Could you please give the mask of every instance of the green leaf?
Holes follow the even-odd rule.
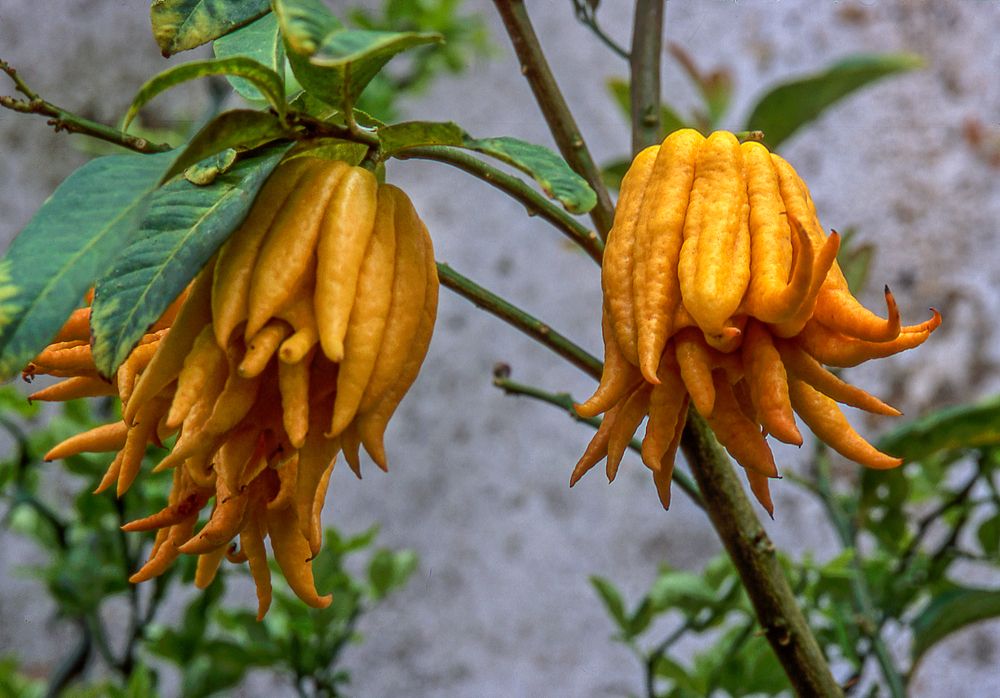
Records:
[[[146,698],[155,695],[155,679],[150,669],[144,663],[140,662],[133,669],[126,686],[125,693],[126,698]]]
[[[45,683],[21,673],[18,669],[17,660],[12,657],[2,657],[0,661],[0,696],[16,696],[20,698],[41,698],[46,694]]]
[[[271,12],[264,16],[238,30],[217,39],[213,45],[213,52],[216,58],[226,58],[238,56],[247,57],[276,72],[279,76],[285,73],[285,56],[283,43],[276,16]],[[253,101],[263,101],[267,99],[252,82],[240,77],[226,77],[236,92],[246,99]]]
[[[409,148],[428,146],[448,146],[469,149],[491,156],[528,174],[539,184],[548,196],[556,199],[570,212],[580,214],[591,210],[596,203],[596,195],[583,178],[570,168],[560,156],[547,148],[509,137],[500,137],[480,139],[472,138],[453,122],[436,122],[414,121],[380,127],[378,133],[384,153],[390,155],[402,152]]]
[[[150,14],[153,34],[165,57],[181,51],[191,49],[220,37],[264,15],[269,9],[269,0],[152,0]]]
[[[671,570],[662,572],[653,585],[649,593],[650,598],[655,608],[661,610],[673,608],[689,614],[693,614],[705,607],[713,604],[716,600],[716,594],[705,582],[700,576],[689,572]]]
[[[395,32],[345,29],[338,19],[318,0],[274,0],[274,9],[281,27],[293,72],[303,87],[325,101],[340,106],[353,106],[363,90],[388,61],[399,53],[418,46],[442,41],[442,36],[433,33]]]
[[[879,442],[879,448],[904,459],[918,461],[926,459],[936,453],[946,450],[972,448],[1000,444],[1000,395],[976,404],[943,409],[901,426],[883,437]]]
[[[674,690],[670,695],[686,696],[704,696],[706,687],[704,681],[697,680],[701,677],[692,677],[684,667],[668,655],[661,655],[655,660],[654,671],[656,677],[672,681]]]
[[[771,149],[775,149],[802,126],[820,116],[824,110],[853,92],[881,78],[900,72],[912,70],[924,66],[924,60],[917,55],[905,53],[894,54],[856,55],[843,60],[818,73],[780,84],[773,88],[760,99],[745,122],[746,130],[760,130],[764,132],[766,142]]]
[[[248,80],[259,89],[268,103],[283,117],[287,108],[285,100],[283,80],[274,70],[244,55],[225,58],[217,58],[193,61],[175,66],[150,79],[139,90],[133,100],[123,120],[122,129],[125,130],[145,104],[164,91],[184,82],[214,75],[238,76]]]
[[[99,370],[106,375],[112,375],[147,329],[186,286],[245,216],[262,184],[283,156],[288,145],[271,147],[242,161],[208,186],[195,186],[183,179],[174,179],[153,194],[139,232],[125,249],[121,250],[117,264],[97,283],[91,318],[94,360]]]
[[[322,0],[273,0],[273,8],[288,50],[292,53],[308,56],[316,51],[324,36],[343,29],[343,25],[337,17],[331,13]]]
[[[155,155],[115,155],[96,159],[77,170],[59,186],[13,242],[0,266],[0,314],[7,320],[0,329],[0,381],[13,376],[51,340],[70,314],[81,302],[86,291],[107,269],[111,260],[128,241],[138,222],[145,205],[145,197],[155,186],[174,154],[166,153]]]
[[[161,181],[165,182],[195,164],[213,155],[230,148],[237,148],[243,150],[251,150],[271,141],[290,136],[291,132],[281,124],[280,118],[270,112],[250,110],[232,110],[220,114],[207,124],[194,136],[163,177]]]
[[[567,211],[576,214],[588,213],[596,204],[596,195],[584,178],[571,169],[567,163],[555,153],[547,148],[509,137],[467,140],[464,146],[498,159],[530,175],[542,188],[547,195],[558,200]]]
[[[928,649],[949,635],[971,624],[1000,616],[1000,590],[971,588],[956,586],[937,595],[912,623],[913,641],[911,652],[914,667]]]
[[[648,628],[656,614],[657,610],[649,597],[645,596],[641,601],[628,619],[624,634],[626,638],[630,639],[634,638],[642,633]]]
[[[592,575],[590,579],[591,584],[597,592],[605,606],[606,609],[620,629],[624,632],[628,626],[628,618],[623,600],[620,593],[614,585],[608,580],[600,576]]]

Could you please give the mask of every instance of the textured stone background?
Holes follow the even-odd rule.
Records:
[[[706,521],[679,493],[669,514],[663,512],[637,458],[629,456],[614,487],[594,473],[569,492],[568,473],[590,432],[547,406],[503,396],[489,384],[492,365],[509,362],[517,379],[585,397],[592,381],[461,299],[445,292],[430,358],[387,435],[393,472],[387,477],[372,467],[358,483],[346,469],[336,472],[326,520],[349,532],[380,522],[382,544],[418,550],[422,564],[410,585],[362,623],[367,642],[347,654],[356,695],[512,696],[517,695],[613,696],[639,691],[641,673],[625,649],[608,642],[612,629],[587,582],[588,573],[609,576],[633,597],[649,585],[659,564],[696,568],[720,549]],[[784,76],[812,71],[849,52],[910,50],[927,57],[927,69],[881,83],[837,107],[786,144],[783,152],[811,185],[826,226],[859,228],[862,238],[878,245],[872,287],[890,283],[909,323],[923,319],[930,304],[943,310],[947,323],[922,350],[852,372],[852,378],[912,414],[997,391],[995,328],[981,318],[998,316],[1000,297],[996,292],[1000,146],[1000,3],[995,0],[733,1],[671,0],[667,10],[668,38],[686,48],[703,68],[728,67],[736,79],[735,129],[763,86]],[[408,190],[434,234],[439,257],[533,312],[593,350],[598,348],[599,281],[594,267],[541,221],[531,220],[497,192],[440,164],[391,163],[388,177]],[[48,99],[93,118],[114,122],[141,81],[165,66],[149,36],[145,2],[5,0],[0,11],[0,52]],[[551,143],[490,4],[479,0],[465,4],[486,12],[499,51],[459,80],[442,82],[406,110],[413,118],[456,119],[475,135],[509,135]],[[557,76],[599,162],[619,156],[628,149],[628,132],[602,87],[606,78],[625,75],[625,66],[573,21],[569,1],[529,3]],[[57,184],[86,158],[75,139],[50,133],[42,120],[0,111],[0,240],[9,241]],[[14,536],[0,531],[0,654],[15,652],[40,668],[56,656],[72,631],[51,620],[51,610],[15,569],[34,554]],[[1000,681],[997,622],[957,634],[924,661],[913,685],[915,695],[975,696]],[[776,521],[768,526],[780,547],[829,556],[834,540],[815,507],[778,483]],[[159,121],[198,120],[205,94],[195,88],[158,101]],[[696,103],[692,87],[668,61],[664,93],[683,108]],[[625,43],[630,33],[621,0],[605,0],[601,14],[609,32]],[[291,693],[262,676],[249,689],[255,695]],[[777,455],[790,470],[798,467],[796,450],[783,448]],[[982,141],[968,139],[969,123],[982,124]],[[81,485],[62,482],[54,496],[67,495]],[[863,424],[870,435],[890,426],[881,421]],[[843,477],[852,478],[856,466],[843,465]],[[880,293],[863,299],[877,309]]]

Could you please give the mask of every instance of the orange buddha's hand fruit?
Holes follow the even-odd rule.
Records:
[[[196,585],[210,584],[223,558],[248,562],[258,593],[258,618],[266,614],[272,595],[265,537],[290,587],[306,605],[322,608],[332,600],[316,591],[311,562],[322,546],[320,517],[334,464],[343,447],[353,468],[359,467],[357,451],[362,444],[381,468],[387,465],[383,436],[387,423],[417,375],[430,342],[437,310],[438,280],[430,236],[405,193],[393,185],[378,185],[372,172],[345,163],[300,156],[279,165],[263,188],[245,220],[108,382],[99,377],[89,348],[89,307],[73,313],[53,344],[24,369],[26,376],[42,373],[67,376],[66,380],[34,394],[38,400],[62,400],[101,395],[120,395],[124,420],[93,428],[54,447],[46,456],[52,460],[87,452],[117,452],[97,491],[116,485],[120,496],[140,474],[146,448],[176,434],[176,443],[154,471],[174,469],[174,484],[165,510],[126,525],[125,530],[157,530],[157,539],[147,562],[131,578],[137,583],[160,575],[181,555],[197,556]],[[200,510],[215,500],[207,522],[195,532]]]
[[[638,154],[625,177],[604,260],[602,325],[605,345],[605,367],[596,393],[576,409],[585,418],[605,412],[605,419],[571,476],[571,485],[605,456],[610,477],[617,471],[623,447],[647,414],[642,460],[650,468],[662,503],[667,507],[673,460],[689,403],[706,419],[725,449],[745,468],[752,492],[769,512],[773,510],[767,481],[778,473],[765,436],[793,444],[803,443],[795,418],[796,412],[816,436],[847,457],[872,468],[894,467],[900,461],[875,449],[852,429],[838,406],[839,402],[881,415],[899,415],[894,408],[834,375],[823,366],[847,367],[919,346],[941,322],[938,312],[922,324],[903,326],[895,299],[886,287],[886,318],[865,309],[852,294],[836,261],[841,237],[822,229],[809,190],[789,163],[756,142],[740,143],[733,134],[719,131],[706,137],[686,128]]]

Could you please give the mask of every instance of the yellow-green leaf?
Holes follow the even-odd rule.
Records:
[[[154,37],[164,56],[169,56],[180,51],[191,49],[220,37],[260,17],[269,11],[269,0],[153,0],[150,7],[150,18]]]
[[[352,106],[368,84],[390,59],[401,52],[424,44],[440,42],[442,38],[438,33],[394,32],[345,29],[338,19],[318,0],[274,0],[273,4],[286,45],[290,64],[299,83],[316,97],[339,107]]]
[[[194,136],[163,177],[164,182],[168,180],[204,159],[230,148],[248,150],[256,148],[266,143],[292,135],[290,130],[281,124],[280,119],[272,113],[252,110],[232,110],[220,114],[207,124]]]

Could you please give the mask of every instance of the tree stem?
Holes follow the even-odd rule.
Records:
[[[682,440],[682,448],[697,482],[712,523],[739,573],[765,635],[798,695],[822,697],[844,695],[833,677],[826,660],[800,609],[777,558],[774,547],[753,510],[731,465],[703,419],[692,408]]]
[[[636,0],[633,29],[632,46],[630,54],[632,147],[634,153],[659,142],[661,130],[660,109],[660,76],[664,7],[665,0]]]
[[[598,235],[560,207],[547,199],[522,180],[484,162],[478,158],[454,148],[442,146],[425,146],[405,149],[393,155],[400,159],[416,158],[442,162],[458,168],[482,180],[504,192],[522,204],[530,215],[537,215],[550,223],[582,249],[597,263],[601,263],[604,245]]]
[[[522,72],[528,81],[561,154],[571,167],[585,178],[596,193],[598,202],[590,214],[601,238],[605,240],[613,222],[613,207],[599,169],[592,158],[581,133],[554,78],[528,16],[523,0],[494,0],[520,62]]]

